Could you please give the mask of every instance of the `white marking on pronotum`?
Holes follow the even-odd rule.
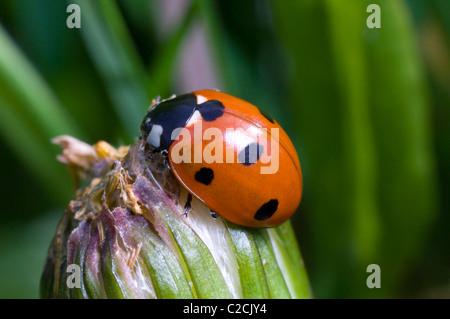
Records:
[[[201,104],[209,100],[205,97],[201,95],[196,95],[197,99],[197,105]]]
[[[202,116],[201,118],[201,114],[197,109],[193,114],[189,120],[186,124],[186,125],[184,126],[189,127],[199,120],[201,120]]]
[[[157,148],[160,146],[161,140],[161,136],[163,132],[163,127],[160,125],[153,125],[151,130],[147,138],[147,140],[153,147]]]
[[[158,104],[160,104],[160,103],[168,101],[173,99],[177,97],[175,94],[172,94],[171,96],[165,99],[159,101]]]

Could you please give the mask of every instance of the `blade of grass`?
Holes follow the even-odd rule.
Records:
[[[365,227],[372,227],[363,221],[355,222],[357,201],[353,198],[352,193],[366,194],[369,201],[369,218],[372,201],[369,184],[360,190],[355,191],[355,182],[364,183],[362,179],[357,177],[349,164],[349,159],[358,161],[358,168],[371,179],[374,175],[361,162],[364,158],[364,153],[352,158],[351,151],[364,152],[365,145],[361,144],[367,135],[363,126],[363,136],[348,137],[362,125],[354,122],[359,115],[367,123],[367,105],[363,105],[360,111],[356,101],[365,100],[364,93],[352,91],[352,76],[362,77],[359,70],[348,68],[352,54],[345,56],[350,50],[336,48],[336,41],[332,41],[330,16],[325,1],[298,1],[286,2],[272,1],[277,32],[286,50],[286,56],[291,58],[291,67],[294,71],[287,93],[293,116],[292,121],[302,145],[299,153],[304,175],[305,195],[301,205],[306,212],[304,222],[294,225],[311,238],[307,243],[309,247],[310,272],[313,291],[318,298],[329,298],[347,296],[355,296],[355,283],[362,286],[359,276],[357,280],[354,274],[364,274],[366,270],[356,271],[355,267],[361,263],[355,258],[356,248],[360,248],[354,236],[361,234],[358,230],[359,223]],[[344,39],[343,45],[351,45],[359,50],[357,59],[362,59],[356,30],[350,30],[350,39]],[[344,27],[355,24],[355,12],[351,9],[349,17],[345,16],[339,29],[333,32],[337,35],[342,35]],[[376,233],[369,233],[366,239],[369,244],[376,238]],[[345,64],[339,68],[336,64],[341,58]],[[352,105],[345,105],[343,101],[351,101]],[[348,6],[347,2],[342,1],[342,6]],[[361,15],[366,14],[363,7]],[[339,80],[348,82],[339,84]]]
[[[48,192],[55,201],[59,199],[63,202],[69,198],[71,188],[69,182],[69,177],[62,165],[57,163],[54,150],[51,147],[50,140],[41,139],[35,133],[17,113],[13,111],[13,107],[7,104],[0,96],[0,134],[9,147],[16,155],[19,159],[41,183],[42,187]],[[67,188],[62,186],[67,184]]]
[[[118,0],[117,2],[124,13],[124,16],[128,18],[126,21],[133,25],[139,30],[139,34],[144,31],[147,36],[156,36],[152,33],[154,33],[155,24],[157,23],[158,13],[159,13],[157,9],[159,3],[155,1],[140,1]]]
[[[218,89],[247,100],[264,110],[269,112],[284,128],[289,130],[289,115],[280,103],[282,99],[273,84],[272,79],[268,80],[265,76],[263,61],[254,61],[254,57],[249,57],[242,48],[236,41],[231,34],[228,34],[222,21],[214,2],[197,0],[194,3],[198,9],[199,15],[206,31],[209,46],[211,49],[217,71],[219,83],[221,85]]]
[[[76,0],[76,4],[80,5],[83,19],[80,31],[89,53],[101,76],[106,84],[111,101],[126,133],[127,142],[131,142],[137,135],[140,122],[150,102],[145,90],[145,84],[148,80],[144,72],[144,68],[117,6],[114,1],[98,1]]]
[[[365,35],[367,42],[368,61],[370,66],[371,111],[377,146],[379,150],[379,164],[383,169],[379,171],[379,188],[380,216],[383,223],[384,234],[379,259],[389,270],[383,277],[383,288],[393,294],[397,293],[410,269],[421,253],[432,223],[436,217],[437,203],[436,176],[431,133],[431,106],[426,91],[424,71],[415,37],[410,14],[404,1],[365,0],[364,4],[377,3],[382,11],[382,27],[378,29],[367,29]]]
[[[179,216],[178,208],[171,201],[167,201],[167,194],[156,192],[152,189],[153,187],[144,177],[139,176],[133,186],[133,190],[137,199],[147,207],[150,211],[154,212],[154,223],[156,232],[161,236],[175,254],[188,281],[194,298],[208,299],[212,298],[225,299],[232,297],[223,276],[210,251],[206,245],[201,239]]]
[[[279,34],[295,60],[296,77],[290,90],[300,137],[305,146],[303,150],[306,193],[303,204],[308,214],[305,229],[311,236],[311,275],[314,291],[319,298],[342,297],[391,297],[395,295],[413,260],[435,214],[436,204],[433,192],[433,165],[430,151],[427,108],[413,35],[404,1],[370,1],[361,2],[294,2],[287,4],[273,1]],[[376,241],[372,262],[387,270],[383,276],[383,289],[366,289],[363,265],[356,271],[354,243],[355,227],[371,227],[370,211],[376,209],[376,226],[366,235]],[[359,177],[354,176],[357,171],[368,177],[367,185],[356,193],[369,204],[375,201],[376,207],[368,208],[369,220],[353,221],[356,199],[349,195],[350,181],[365,182]],[[365,10],[369,3],[378,3],[382,11],[382,29],[367,29],[365,21],[368,15]],[[355,167],[356,171],[350,171],[348,160],[351,149],[356,152],[365,152],[354,159],[361,161],[370,154],[377,157]],[[362,136],[351,136],[351,132],[359,132],[362,124]],[[362,123],[354,123],[355,116],[362,118]],[[361,92],[352,92],[353,88],[360,88]],[[367,137],[370,144],[362,143]],[[359,78],[362,83],[353,83]]]
[[[285,278],[282,273],[271,243],[269,235],[267,230],[256,230],[252,232],[262,262],[267,283],[271,299],[290,299],[291,297]],[[297,280],[304,279],[298,277]]]
[[[267,230],[278,263],[287,285],[292,298],[311,298],[312,296],[308,277],[292,226],[289,221],[273,228]]]
[[[212,51],[215,58],[215,64],[220,72],[221,78],[219,78],[222,87],[220,89],[235,95],[239,90],[237,83],[235,80],[235,72],[230,68],[233,64],[231,63],[228,49],[226,45],[227,38],[223,29],[219,22],[220,20],[214,8],[214,3],[210,1],[195,0],[195,4],[198,8],[200,16],[205,26]]]
[[[83,137],[79,129],[65,109],[59,102],[49,87],[9,36],[0,24],[0,94],[7,103],[5,106],[14,107],[13,112],[20,113],[21,117],[25,118],[37,128],[39,132],[42,132],[44,137],[48,139],[61,134],[69,134],[81,138]],[[15,129],[20,129],[20,126]]]
[[[45,262],[45,257],[57,223],[60,217],[60,211],[52,211],[35,218],[21,222],[8,222],[0,226],[0,248],[1,254],[0,271],[3,275],[1,280],[2,284],[2,288],[0,291],[0,298],[5,299],[10,299],[14,298],[21,299],[34,299],[39,298],[39,280],[42,270],[42,266]]]
[[[242,286],[243,298],[247,299],[258,298],[269,298],[270,296],[269,288],[264,271],[263,262],[260,257],[254,236],[249,232],[246,231],[243,227],[228,223],[228,230],[235,249],[236,259],[238,263],[238,268]]]
[[[7,34],[0,24],[0,132],[3,138],[19,159],[41,183],[44,189],[56,200],[67,200],[70,193],[68,174],[64,174],[65,167],[56,163],[56,149],[50,144],[50,139],[58,135],[67,133],[82,138],[83,134],[42,78]],[[61,187],[65,184],[69,187]]]
[[[328,26],[324,23],[326,16],[322,1],[295,1],[283,2],[272,0],[271,5],[273,9],[275,26],[282,45],[286,51],[286,55],[291,57],[290,64],[293,75],[286,92],[288,103],[293,113],[292,122],[296,128],[297,140],[302,142],[299,154],[302,165],[305,189],[305,194],[301,204],[305,209],[304,222],[294,224],[311,238],[306,243],[309,247],[310,273],[313,290],[317,298],[331,298],[338,296],[339,284],[344,272],[342,265],[347,262],[348,256],[347,252],[350,217],[344,213],[348,207],[347,198],[344,194],[346,187],[342,187],[342,181],[346,179],[342,168],[343,158],[339,122],[342,116],[336,101],[340,98],[335,83],[335,72],[332,60],[332,48],[327,38]],[[332,240],[328,237],[333,234]]]
[[[346,168],[350,184],[351,211],[353,215],[352,229],[354,233],[352,237],[351,248],[355,250],[358,266],[366,266],[371,263],[376,253],[379,236],[379,219],[376,201],[376,155],[368,98],[368,80],[364,46],[364,40],[361,35],[364,27],[364,5],[352,1],[340,2],[330,0],[325,2],[330,24],[330,33],[338,79],[338,88],[340,89],[343,109],[343,136]]]
[[[220,75],[218,80],[220,85],[219,89],[225,92],[244,98],[251,98],[253,92],[257,92],[262,96],[260,100],[264,101],[266,97],[272,99],[267,90],[262,90],[259,81],[255,78],[254,74],[248,65],[254,61],[247,61],[243,55],[233,42],[232,38],[228,35],[223,24],[213,1],[208,1],[196,0],[195,2],[208,39],[208,43],[213,55],[214,64],[217,69],[217,74]]]
[[[150,66],[149,71],[153,81],[148,87],[148,96],[152,97],[161,96],[165,96],[170,93],[168,92],[170,83],[169,79],[173,73],[175,65],[174,60],[175,62],[180,51],[181,46],[186,35],[189,31],[193,21],[193,19],[196,15],[196,4],[191,4],[182,20],[178,24],[170,36],[158,51],[155,58]]]

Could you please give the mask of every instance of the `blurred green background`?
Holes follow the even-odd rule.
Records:
[[[0,4],[0,145],[1,149],[0,236],[0,298],[37,298],[39,281],[48,247],[57,223],[72,194],[72,185],[68,170],[54,159],[61,149],[49,142],[53,136],[70,134],[91,144],[103,139],[116,146],[132,143],[139,135],[139,124],[153,97],[166,97],[204,88],[217,88],[252,102],[274,116],[292,138],[300,155],[304,177],[304,196],[298,213],[293,221],[316,298],[450,298],[450,0],[295,0],[210,1],[204,0],[100,1],[2,0]],[[369,29],[366,24],[368,4],[377,3],[381,9],[381,29]],[[381,289],[369,289],[366,285],[368,264],[378,264],[381,269]],[[67,7],[72,2],[81,7],[81,29],[66,27]]]

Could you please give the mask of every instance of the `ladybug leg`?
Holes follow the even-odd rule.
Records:
[[[170,164],[168,158],[168,151],[166,150],[158,150],[154,148],[151,150],[151,154],[158,154],[162,155],[164,163],[167,168],[170,168]]]
[[[167,168],[170,168],[170,164],[168,158],[168,152],[167,150],[164,150],[160,151],[160,154],[162,154],[164,159],[164,162]]]
[[[213,211],[210,211],[211,217],[213,217],[215,219],[219,217],[219,215]]]
[[[184,207],[185,208],[184,213],[184,214],[187,219],[188,216],[189,211],[190,213],[191,207],[192,197],[191,193],[188,193],[187,200]]]

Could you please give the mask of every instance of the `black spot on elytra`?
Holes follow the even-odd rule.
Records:
[[[196,109],[200,111],[203,120],[209,122],[213,121],[222,116],[223,114],[224,107],[222,103],[220,101],[216,100],[210,100],[205,102],[198,105],[197,105]]]
[[[260,144],[259,144],[255,142],[248,144],[245,148],[240,151],[238,155],[238,162],[244,164],[242,165],[248,166],[257,162],[263,153],[264,151],[264,147]]]
[[[214,177],[214,173],[212,169],[203,167],[200,170],[196,172],[195,176],[195,180],[203,184],[208,185],[211,183]]]
[[[254,216],[255,220],[263,221],[271,217],[276,211],[278,207],[278,200],[276,199],[271,199],[271,200],[261,206],[258,210]]]

